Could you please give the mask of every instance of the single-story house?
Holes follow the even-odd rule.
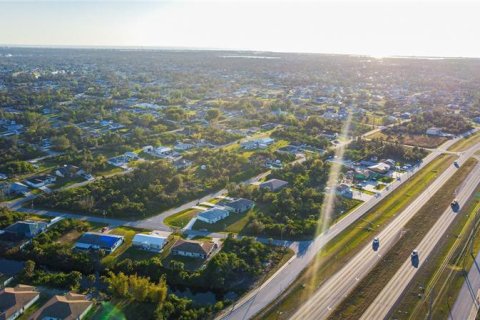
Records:
[[[47,319],[49,320],[53,319],[72,320],[79,320],[83,319],[93,306],[93,302],[88,300],[87,296],[70,292],[65,295],[55,295],[29,318],[31,320],[43,320]]]
[[[72,165],[63,165],[65,166],[59,168],[55,170],[55,174],[60,177],[63,178],[72,178],[77,176],[81,176],[84,172],[83,170],[76,166]]]
[[[426,129],[426,133],[427,135],[438,136],[443,136],[443,133],[441,128],[433,127]]]
[[[204,259],[208,258],[211,254],[217,247],[217,244],[213,242],[207,242],[191,241],[187,240],[179,239],[173,246],[171,250],[171,254],[175,255],[179,255],[187,257],[199,258]]]
[[[10,235],[16,238],[32,238],[47,229],[48,223],[39,221],[33,221],[27,220],[25,221],[18,221],[4,229],[5,234]]]
[[[255,202],[251,200],[242,198],[241,198],[234,200],[226,204],[225,203],[225,208],[230,211],[237,213],[242,213],[251,209],[255,206]]]
[[[10,184],[9,189],[9,193],[21,194],[23,195],[29,192],[29,190],[28,186],[20,182],[14,182]]]
[[[336,189],[336,193],[346,198],[353,198],[353,192],[350,186],[349,186],[345,184],[339,184]]]
[[[377,173],[384,174],[388,172],[391,168],[391,166],[383,162],[381,162],[374,165],[368,167],[368,169],[372,171]]]
[[[149,152],[153,155],[159,157],[165,157],[169,156],[173,152],[172,148],[163,146],[160,146],[156,148]]]
[[[33,304],[40,298],[40,293],[33,286],[29,286],[20,284],[15,287],[7,287],[1,290],[0,291],[0,320],[13,320],[17,318],[22,314]]]
[[[259,185],[260,188],[263,189],[267,189],[273,192],[281,189],[288,185],[288,182],[283,180],[277,179],[271,179],[269,180],[264,182]]]
[[[194,146],[194,145],[189,143],[177,142],[174,147],[174,150],[179,151],[185,151],[193,148]]]
[[[87,232],[80,237],[75,244],[75,249],[86,250],[97,250],[101,249],[108,253],[113,253],[124,241],[124,237],[119,235],[107,234],[100,233],[94,232]]]
[[[132,245],[140,248],[146,250],[160,252],[167,242],[167,238],[166,236],[162,236],[155,234],[137,234],[133,237],[132,241]]]
[[[202,212],[197,215],[197,219],[205,222],[211,224],[215,223],[229,216],[229,211],[216,207],[212,208]]]
[[[192,165],[193,162],[192,161],[181,158],[173,161],[172,164],[173,164],[175,168],[179,169],[183,169],[188,167]]]
[[[30,178],[25,180],[25,183],[30,186],[34,188],[40,188],[47,185],[54,183],[56,181],[56,177],[52,175],[46,174],[48,175],[42,175]]]
[[[267,137],[265,138],[261,138],[253,140],[246,141],[242,143],[241,142],[241,147],[246,150],[263,149],[267,148],[270,145],[274,142],[274,139]]]

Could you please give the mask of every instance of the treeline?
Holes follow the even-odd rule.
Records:
[[[433,127],[441,128],[444,132],[452,134],[460,134],[472,129],[470,124],[462,115],[450,113],[446,111],[435,110],[431,112],[426,112],[417,115],[413,115],[411,121],[402,125],[391,127],[385,130],[385,134],[426,134],[427,129]]]
[[[109,215],[125,217],[140,217],[154,214],[223,187],[230,181],[237,181],[260,172],[261,168],[255,167],[249,164],[248,160],[233,152],[202,150],[191,154],[185,157],[192,160],[198,165],[193,170],[177,171],[168,161],[160,161],[153,163],[144,163],[131,173],[100,179],[84,187],[57,192],[39,197],[36,203],[41,206],[72,211],[72,207],[79,211],[100,215],[105,211]]]
[[[97,253],[93,252],[85,252],[75,251],[70,244],[61,243],[57,241],[62,235],[70,231],[75,230],[82,232],[87,231],[90,225],[86,222],[77,220],[65,219],[58,222],[46,231],[37,236],[21,249],[15,248],[3,253],[4,257],[20,260],[32,260],[38,265],[44,266],[54,270],[66,272],[78,271],[84,274],[93,273],[98,266],[99,257]]]
[[[428,152],[424,149],[416,147],[409,148],[397,143],[391,143],[378,139],[367,140],[360,138],[358,138],[351,142],[345,152],[345,158],[355,161],[368,160],[373,157],[379,158],[377,160],[386,159],[391,159],[403,163],[411,163],[418,162],[426,156]]]
[[[5,207],[0,207],[0,229],[2,229],[8,226],[21,219],[22,219],[23,215],[21,213],[15,212]]]

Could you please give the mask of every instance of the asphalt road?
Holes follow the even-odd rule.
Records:
[[[349,214],[333,225],[323,233],[316,237],[314,241],[307,243],[302,243],[298,249],[298,254],[276,274],[270,278],[260,287],[253,290],[231,307],[217,317],[219,319],[249,319],[262,310],[280,296],[282,292],[286,290],[298,276],[305,267],[310,264],[316,255],[323,247],[328,242],[347,228],[354,222],[359,219],[386,196],[394,191],[417,171],[427,165],[436,158],[451,145],[457,141],[457,138],[446,142],[437,150],[430,153],[414,171],[406,175],[399,181],[395,181],[389,186],[389,190],[383,190],[380,197],[373,197],[362,204]],[[316,298],[314,302],[310,303],[310,301],[306,304],[314,306],[320,302]],[[298,319],[318,319],[313,315],[311,318],[305,317],[298,317]],[[341,277],[337,277],[334,282],[342,283],[343,281]],[[327,289],[325,292],[326,296],[330,295]],[[328,304],[324,307],[327,311]]]
[[[478,312],[480,304],[480,251],[476,257],[474,262],[467,276],[466,277],[458,296],[454,304],[448,319],[451,320],[474,320]]]
[[[402,235],[401,231],[406,224],[430,198],[437,191],[454,175],[457,169],[452,165],[446,170],[422,193],[384,229],[378,235],[380,242],[380,249],[373,252],[371,243],[365,246],[359,252],[352,260],[323,284],[315,293],[295,314],[291,319],[325,319],[354,288],[359,281],[367,274],[389,249],[394,243],[400,239]],[[457,161],[460,165],[473,154],[480,146],[480,144],[462,153]],[[440,149],[444,150],[455,142],[451,141],[443,145]],[[426,157],[432,157],[440,151],[436,151]]]
[[[417,248],[419,255],[419,261],[418,266],[414,266],[410,258],[408,258],[379,294],[362,316],[361,319],[367,320],[372,319],[385,319],[388,315],[401,295],[415,275],[424,263],[428,261],[428,257],[434,249],[436,245],[444,235],[448,228],[454,220],[458,213],[453,211],[452,208],[448,207],[422,240]],[[480,181],[480,166],[478,163],[459,189],[456,197],[460,205],[465,204],[470,196],[473,194]],[[458,318],[461,319],[468,319],[466,318]]]

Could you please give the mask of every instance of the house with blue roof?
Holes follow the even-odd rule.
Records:
[[[82,250],[103,250],[109,254],[115,251],[124,241],[124,237],[119,235],[107,234],[100,233],[94,232],[87,232],[80,237],[75,244],[75,249]]]

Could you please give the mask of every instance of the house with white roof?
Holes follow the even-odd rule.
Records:
[[[151,233],[149,234],[137,234],[133,237],[132,241],[132,245],[135,247],[150,251],[159,252],[160,252],[167,242],[167,236],[164,236],[156,234]]]

